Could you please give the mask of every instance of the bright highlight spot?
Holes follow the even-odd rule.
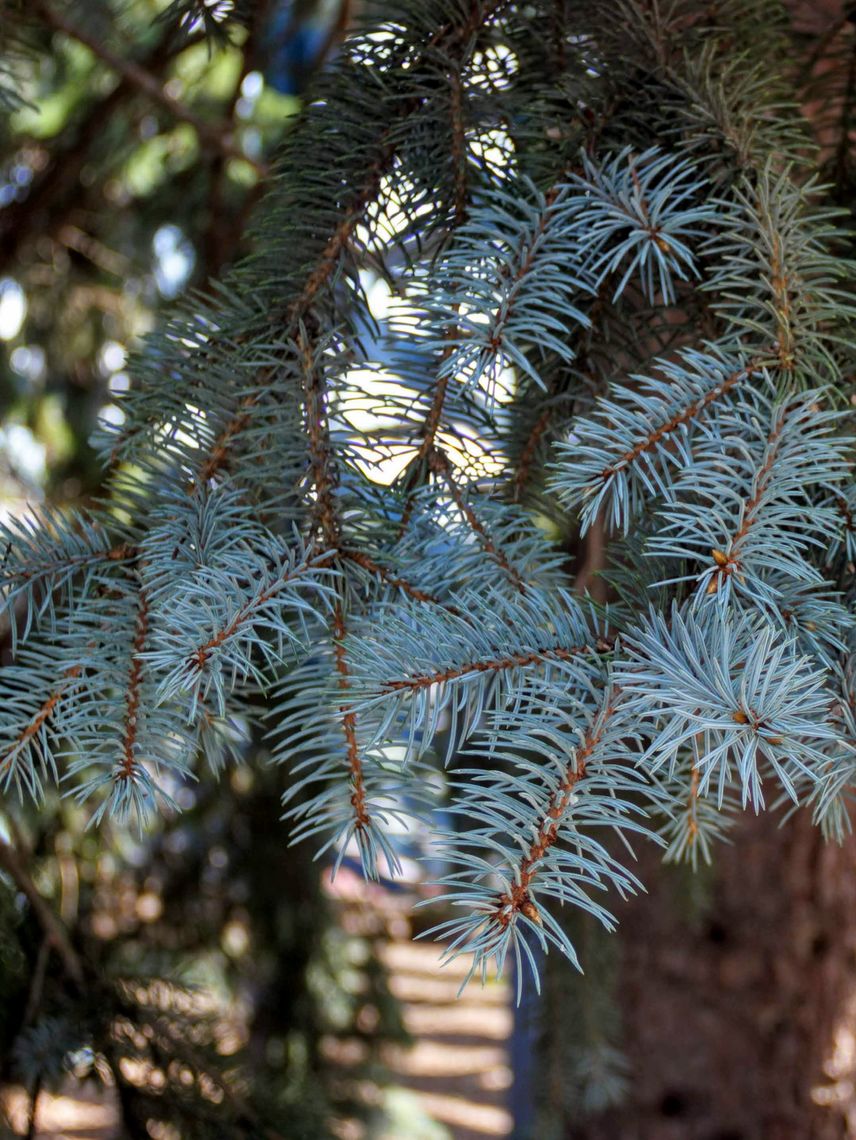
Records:
[[[23,290],[15,280],[9,277],[0,279],[0,339],[8,341],[14,339],[18,334],[22,326],[27,310],[27,301]]]

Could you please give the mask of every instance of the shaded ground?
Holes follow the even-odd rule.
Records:
[[[337,1140],[485,1140],[509,1136],[512,1122],[506,1107],[507,1091],[511,1078],[507,1050],[512,1018],[506,986],[471,984],[460,998],[456,997],[467,966],[461,960],[440,968],[438,944],[411,941],[409,916],[414,896],[372,887],[343,870],[331,892],[341,900],[343,925],[347,930],[367,936],[389,969],[391,991],[402,1002],[404,1022],[415,1043],[411,1049],[389,1048],[382,1054],[391,1074],[391,1088],[368,1086],[360,1090],[367,1102],[378,1106],[378,1121],[367,1129],[353,1121],[339,1121],[334,1132]],[[40,1096],[36,1140],[119,1140],[114,1104],[94,1091],[76,1091],[64,1096]],[[327,1046],[328,1059],[341,1067],[344,1080],[359,1056],[361,1042],[330,1041]],[[27,1101],[23,1093],[11,1096],[10,1107],[15,1128],[24,1136],[27,1128]],[[392,1123],[380,1124],[384,1114]]]

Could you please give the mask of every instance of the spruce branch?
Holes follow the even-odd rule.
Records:
[[[638,387],[613,388],[613,399],[600,400],[596,418],[576,420],[571,441],[559,444],[552,485],[562,501],[571,507],[581,507],[581,520],[585,531],[604,508],[611,528],[626,532],[633,517],[642,511],[650,494],[668,494],[674,468],[681,469],[691,454],[692,429],[711,407],[740,385],[747,384],[759,370],[758,362],[739,363],[710,353],[684,350],[678,363],[660,360],[657,367],[663,378],[632,376]]]
[[[475,511],[465,497],[453,474],[452,467],[447,455],[442,449],[434,448],[429,455],[429,467],[444,480],[455,504],[486,553],[492,557],[506,574],[516,589],[522,594],[526,594],[527,586],[502,549],[496,545],[479,519]]]

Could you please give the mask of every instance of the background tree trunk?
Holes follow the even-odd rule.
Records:
[[[567,1135],[575,1140],[835,1140],[856,1135],[854,996],[856,989],[856,842],[828,844],[804,812],[780,829],[773,814],[744,818],[735,830],[733,845],[719,848],[706,899],[694,918],[681,895],[682,871],[656,866],[655,852],[643,852],[641,872],[649,892],[618,911],[622,951],[618,995],[624,1027],[624,1047],[633,1067],[630,1099],[621,1111],[610,1111],[583,1125],[570,1125]]]

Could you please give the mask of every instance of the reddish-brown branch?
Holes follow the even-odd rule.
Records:
[[[530,431],[521,453],[514,479],[514,499],[519,500],[529,477],[530,469],[542,438],[549,425],[551,417],[551,407],[546,407],[541,413]]]
[[[601,510],[596,516],[581,542],[582,563],[576,576],[574,586],[575,592],[581,595],[587,593],[598,602],[606,602],[608,590],[601,575],[607,564],[607,551],[606,532],[603,511]]]
[[[584,737],[567,768],[561,782],[551,795],[534,839],[519,864],[515,884],[499,896],[496,909],[492,914],[493,920],[505,929],[519,912],[539,924],[542,920],[529,892],[531,886],[538,873],[538,864],[558,841],[562,820],[571,802],[576,787],[585,776],[589,759],[602,739],[608,722],[615,712],[617,692],[614,692],[610,702]]]
[[[331,444],[324,378],[316,364],[308,334],[302,329],[300,347],[304,357],[303,371],[307,437],[309,442],[310,464],[315,491],[317,517],[326,544],[338,553],[341,545],[341,529],[334,493],[336,478]],[[371,826],[363,768],[358,739],[356,714],[346,703],[339,708],[351,783],[350,801],[354,811],[355,826],[359,835],[363,835]],[[340,591],[334,607],[332,632],[334,657],[340,691],[345,699],[350,686],[350,672],[345,645],[346,629],[344,602]]]
[[[778,334],[776,344],[776,354],[781,368],[786,371],[792,371],[795,365],[795,344],[792,326],[792,309],[790,288],[791,282],[785,268],[782,250],[783,243],[779,234],[773,234],[774,247],[771,258],[771,270],[770,287],[773,294],[773,302]]]
[[[299,577],[311,568],[319,568],[329,563],[333,559],[329,556],[325,558],[303,561],[281,575],[266,589],[261,591],[242,607],[227,626],[220,629],[207,641],[192,652],[191,658],[199,671],[203,669],[211,653],[233,637],[247,620],[290,582]]]
[[[369,814],[362,762],[360,755],[356,729],[356,714],[346,705],[341,705],[340,710],[351,780],[351,795],[350,799],[354,812],[358,831],[365,832],[371,826],[371,818]],[[344,642],[346,634],[346,628],[342,603],[339,599],[334,610],[333,621],[334,653],[340,691],[344,694],[348,692],[350,685],[349,678],[350,674]]]
[[[692,764],[691,781],[688,797],[688,808],[690,815],[688,826],[689,841],[690,847],[695,844],[698,834],[698,824],[696,819],[696,815],[700,784],[700,772],[697,764]]]
[[[336,476],[333,462],[327,406],[326,388],[323,375],[314,358],[313,347],[305,329],[301,334],[299,347],[303,357],[303,379],[305,410],[305,420],[312,480],[316,496],[315,513],[327,546],[332,549],[339,549],[341,532],[334,495]]]
[[[654,430],[614,462],[604,467],[600,475],[604,482],[613,477],[619,470],[633,463],[643,455],[656,447],[662,439],[703,413],[708,407],[742,380],[750,378],[758,366],[753,362],[732,373],[697,401]]]
[[[562,646],[543,647],[526,653],[514,654],[504,657],[472,662],[427,674],[421,674],[406,678],[385,681],[381,686],[382,691],[415,691],[473,674],[489,672],[497,673],[517,668],[554,661],[568,661],[584,653],[593,651],[591,646],[566,647]]]
[[[502,550],[497,547],[466,500],[453,475],[448,457],[439,448],[434,448],[429,455],[429,464],[432,470],[444,478],[454,501],[473,532],[479,540],[484,550],[492,556],[509,577],[517,589],[522,593],[526,593],[526,586],[519,574],[510,563]]]
[[[717,569],[708,582],[707,593],[712,594],[717,592],[723,579],[740,570],[740,545],[759,519],[759,508],[770,481],[770,476],[778,455],[778,451],[787,418],[787,407],[780,414],[767,439],[765,458],[754,479],[755,492],[744,504],[743,522],[727,544],[728,553],[715,549],[710,552]]]
[[[449,73],[451,125],[451,156],[454,174],[454,222],[456,226],[462,224],[466,218],[468,193],[466,134],[463,111],[463,85],[460,71],[454,67]]]
[[[80,676],[82,670],[80,666],[73,666],[64,673],[64,680],[44,702],[34,717],[22,731],[0,760],[0,779],[5,775],[26,743],[37,735],[53,714],[60,701],[69,688],[73,680]]]
[[[136,769],[136,747],[138,732],[138,722],[140,711],[140,693],[143,675],[143,655],[148,632],[149,616],[148,600],[145,590],[140,588],[135,631],[132,647],[130,667],[125,697],[126,714],[122,746],[122,758],[120,780],[133,779]]]
[[[396,574],[391,570],[377,563],[369,556],[361,551],[348,548],[343,548],[340,552],[343,557],[350,560],[392,587],[396,587],[415,600],[436,605],[455,615],[460,615],[460,611],[455,607],[444,602],[436,596],[425,591],[414,585],[404,578]]]
[[[28,581],[48,574],[52,571],[84,566],[104,561],[115,562],[131,560],[137,557],[138,551],[137,547],[129,543],[123,543],[114,547],[99,551],[94,551],[79,555],[74,555],[51,563],[39,565],[37,569],[16,571],[13,576],[21,581]]]

